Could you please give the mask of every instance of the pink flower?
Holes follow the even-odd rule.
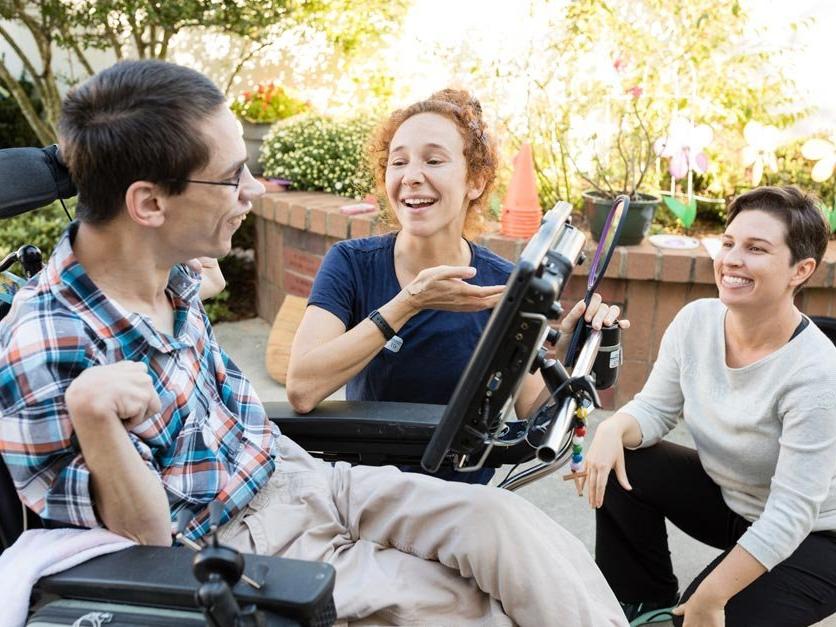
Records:
[[[613,65],[614,69],[618,72],[620,72],[626,66],[626,62],[623,58],[619,56],[614,60]]]
[[[634,86],[626,90],[626,93],[629,93],[633,99],[638,99],[643,93],[643,89],[639,86]]]

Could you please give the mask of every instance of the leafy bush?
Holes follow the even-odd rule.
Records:
[[[55,246],[60,236],[68,224],[68,219],[59,203],[55,202],[50,206],[3,221],[0,231],[0,255],[5,255],[25,244],[35,245],[43,252],[44,261],[48,258]],[[71,199],[66,202],[72,216],[75,200]]]
[[[272,82],[259,84],[255,91],[245,91],[229,106],[239,119],[254,123],[272,123],[292,116],[308,110],[309,105],[288,95],[282,87]]]
[[[233,321],[256,316],[256,275],[254,257],[255,219],[247,219],[233,236],[231,253],[219,261],[220,267],[226,281],[226,288],[221,294],[203,304],[212,323],[223,321]]]
[[[290,180],[294,189],[308,191],[322,191],[350,197],[361,198],[374,188],[373,176],[367,162],[366,151],[369,138],[376,122],[372,119],[364,116],[346,120],[340,120],[314,114],[305,114],[276,124],[263,142],[261,155],[265,176],[282,178]]]

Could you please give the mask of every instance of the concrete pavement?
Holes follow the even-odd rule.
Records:
[[[264,363],[265,347],[270,328],[265,321],[255,318],[239,322],[219,324],[214,329],[219,342],[253,383],[262,401],[273,401],[286,400],[285,388],[268,377]],[[584,499],[576,495],[573,482],[565,482],[559,477],[563,472],[559,471],[520,489],[518,493],[537,505],[554,519],[578,537],[590,551],[594,552],[594,514]],[[691,581],[720,552],[689,537],[669,523],[668,528],[669,542],[676,574],[680,582],[680,589],[684,590]],[[673,441],[686,445],[693,445],[689,435],[681,425],[668,437]],[[590,434],[594,433],[595,428],[610,412],[594,412],[590,419]],[[836,615],[819,624],[819,627],[836,627]],[[344,390],[339,390],[330,398],[337,399],[344,398]],[[509,469],[498,470],[497,477],[503,478]],[[661,627],[670,623],[657,623]]]

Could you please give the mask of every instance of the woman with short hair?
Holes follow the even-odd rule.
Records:
[[[685,306],[666,330],[656,362],[644,388],[633,400],[599,426],[587,456],[589,502],[596,510],[596,560],[633,625],[669,619],[674,605],[675,624],[779,626],[810,625],[836,611],[836,346],[794,306],[794,297],[821,263],[830,231],[814,200],[794,187],[763,187],[744,194],[731,203],[720,250],[713,263],[719,299],[701,299]],[[680,600],[667,543],[665,518],[694,538],[724,551],[689,586]],[[695,450],[661,440],[674,427],[681,415],[695,443]]]

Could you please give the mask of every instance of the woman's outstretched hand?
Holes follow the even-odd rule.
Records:
[[[476,275],[476,269],[469,266],[438,266],[422,270],[401,292],[401,296],[414,310],[431,309],[470,312],[493,308],[499,302],[505,285],[485,286],[473,285],[464,281]]]
[[[624,448],[623,433],[618,414],[612,418],[603,421],[596,430],[595,435],[586,455],[585,463],[587,476],[581,479],[581,491],[585,485],[589,484],[588,501],[592,508],[602,507],[609,474],[614,469],[617,480],[625,490],[632,490],[627,477],[624,458]]]

